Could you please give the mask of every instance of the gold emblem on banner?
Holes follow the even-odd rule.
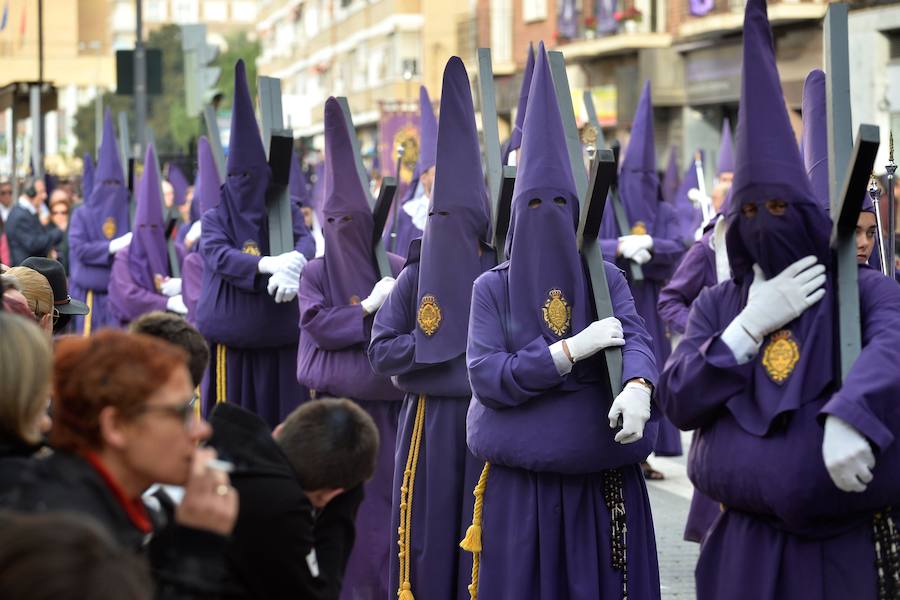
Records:
[[[392,156],[396,156],[396,151],[398,147],[403,147],[403,154],[400,163],[400,171],[399,178],[402,183],[411,183],[415,168],[420,156],[420,144],[419,135],[417,129],[411,125],[407,125],[398,131],[393,138],[392,147]]]
[[[113,217],[107,217],[102,226],[102,231],[105,237],[109,240],[113,239],[116,233],[117,229],[116,223]]]
[[[548,298],[542,308],[543,317],[548,326],[553,333],[558,336],[564,335],[569,330],[571,319],[571,309],[563,295],[561,290],[552,288],[549,292]]]
[[[253,256],[262,256],[258,245],[255,241],[249,240],[244,243],[243,247],[242,252]]]
[[[643,221],[638,221],[631,227],[631,235],[645,235],[648,233],[646,225]]]
[[[792,336],[790,331],[785,329],[772,334],[763,352],[762,363],[770,379],[777,384],[783,383],[792,373],[800,357],[799,346]]]
[[[442,316],[440,308],[434,295],[428,294],[422,297],[418,313],[417,321],[420,328],[427,336],[433,335],[438,329],[442,320]]]

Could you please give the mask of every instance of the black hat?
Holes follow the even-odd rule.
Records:
[[[62,315],[87,315],[90,311],[89,307],[83,302],[71,298],[68,293],[67,280],[64,268],[57,260],[41,257],[30,257],[21,263],[21,266],[30,268],[42,274],[48,281],[53,291],[54,299],[54,308]]]

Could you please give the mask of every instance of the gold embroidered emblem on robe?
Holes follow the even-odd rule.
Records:
[[[117,230],[117,226],[115,220],[111,217],[107,217],[102,226],[102,231],[105,237],[110,240],[115,236]]]
[[[543,318],[550,329],[555,335],[560,336],[564,335],[569,329],[571,320],[571,309],[563,295],[561,290],[557,289],[551,289],[548,294],[548,298],[542,308]]]
[[[762,362],[767,374],[772,381],[778,384],[783,383],[792,373],[800,357],[800,352],[798,344],[793,338],[789,330],[784,329],[772,334],[763,351]]]
[[[243,247],[242,252],[253,256],[262,256],[258,245],[255,241],[249,240],[244,243]]]
[[[632,226],[630,234],[635,235],[646,235],[648,232],[646,225],[643,221],[638,221]]]
[[[440,308],[434,295],[427,294],[422,297],[418,313],[417,321],[420,328],[427,336],[433,335],[438,329],[442,320],[442,316]]]

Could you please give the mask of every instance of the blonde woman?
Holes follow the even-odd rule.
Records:
[[[52,362],[52,351],[49,337],[42,332],[37,325],[22,317],[0,311],[0,498],[15,491],[31,460],[32,455],[40,448],[42,437],[50,428],[50,420],[47,410],[50,393]]]
[[[5,274],[14,277],[21,292],[26,298],[29,308],[38,324],[47,334],[52,336],[53,326],[58,314],[54,306],[54,299],[52,287],[46,277],[37,271],[30,268],[20,266],[11,268]]]

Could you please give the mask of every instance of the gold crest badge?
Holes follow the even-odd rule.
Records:
[[[638,221],[631,227],[631,235],[646,235],[648,232],[646,225],[643,221]]]
[[[571,319],[571,309],[562,293],[560,289],[550,289],[548,298],[542,308],[543,317],[548,326],[553,333],[558,336],[564,335],[569,330]]]
[[[262,256],[258,245],[255,241],[249,240],[244,243],[243,247],[242,252],[253,256]]]
[[[783,383],[792,373],[800,357],[799,346],[791,335],[790,331],[785,329],[772,334],[763,352],[762,363],[770,379],[777,384]]]
[[[102,226],[102,231],[105,237],[109,240],[113,239],[116,233],[117,229],[116,223],[113,217],[107,217]]]
[[[427,336],[433,335],[438,329],[442,320],[442,316],[440,308],[434,295],[428,294],[422,297],[418,313],[417,321],[420,328]]]

